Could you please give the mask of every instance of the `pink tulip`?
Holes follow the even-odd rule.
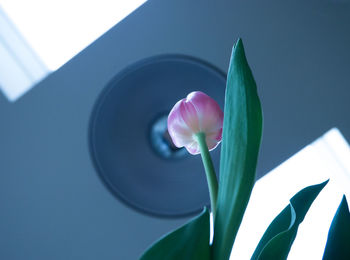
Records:
[[[199,91],[195,91],[190,93],[187,97],[177,102],[171,111],[168,117],[168,131],[175,145],[179,148],[184,146],[190,154],[199,154],[200,150],[196,135],[199,133],[204,133],[207,146],[209,150],[215,149],[222,139],[223,113],[216,101],[204,93]]]

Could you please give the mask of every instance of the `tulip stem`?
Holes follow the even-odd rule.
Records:
[[[209,189],[211,204],[211,210],[213,214],[213,218],[215,219],[216,213],[216,207],[218,188],[218,184],[216,175],[212,160],[210,155],[208,147],[206,143],[206,138],[205,133],[201,132],[200,132],[196,134],[196,138],[199,145],[201,155],[205,170]]]

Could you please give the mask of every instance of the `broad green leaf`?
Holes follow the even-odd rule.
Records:
[[[271,223],[265,232],[256,249],[251,259],[254,260],[286,259],[296,236],[299,225],[303,220],[311,205],[318,195],[319,193],[328,182],[328,180],[322,183],[304,188],[291,198],[290,203]]]
[[[335,260],[333,259],[342,260],[349,260],[350,258],[350,215],[348,205],[344,195],[343,198],[338,208],[331,225],[328,235],[327,243],[323,257],[323,260]]]
[[[229,259],[230,253],[253,187],[255,179],[255,175],[258,153],[261,140],[262,128],[262,114],[261,107],[257,92],[255,81],[246,59],[242,41],[239,39],[233,49],[228,72],[225,98],[224,119],[220,166],[220,175],[216,217],[214,227],[213,255],[215,260],[224,260]]]
[[[198,216],[178,229],[166,235],[156,242],[141,256],[140,260],[165,260],[163,259],[172,260],[210,260],[210,247],[209,242],[210,230],[209,211],[205,208],[203,212]]]

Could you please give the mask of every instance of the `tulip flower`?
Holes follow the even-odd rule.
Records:
[[[177,147],[185,147],[188,151],[190,153],[195,155],[201,153],[202,160],[204,165],[208,183],[212,210],[214,218],[215,218],[218,185],[214,167],[210,156],[209,151],[215,149],[222,139],[223,117],[223,113],[216,101],[204,93],[199,91],[196,91],[191,93],[185,98],[177,102],[171,111],[168,117],[168,131],[174,143]]]
[[[185,98],[177,102],[171,111],[168,117],[168,130],[174,144],[178,147],[184,147],[192,154],[200,154],[200,149],[196,134],[200,133],[204,133],[206,138],[206,144],[210,151],[216,148],[222,138],[223,117],[223,113],[216,101],[204,93],[199,91],[196,91],[191,93]]]

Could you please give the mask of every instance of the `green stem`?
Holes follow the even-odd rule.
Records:
[[[213,218],[215,219],[216,213],[216,207],[218,188],[218,184],[212,160],[206,142],[206,138],[205,133],[201,132],[200,132],[196,134],[196,138],[199,145],[201,155],[205,170],[209,189],[211,204],[211,209],[213,214]]]

